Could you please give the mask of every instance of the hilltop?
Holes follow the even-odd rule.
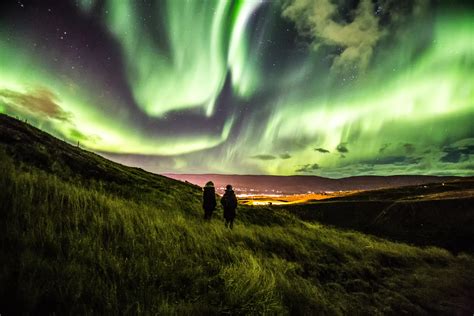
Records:
[[[291,212],[287,209],[239,206],[236,228],[232,231],[224,228],[220,209],[211,223],[201,220],[200,188],[138,169],[120,165],[61,141],[27,124],[0,114],[0,259],[0,312],[7,314],[29,313],[38,314],[182,314],[205,315],[230,314],[328,315],[341,314],[471,314],[474,309],[474,257],[468,253],[452,253],[442,248],[413,246],[357,232],[329,227]]]
[[[0,113],[0,149],[15,161],[15,164],[34,168],[56,176],[60,179],[74,181],[79,183],[98,182],[108,191],[126,198],[137,198],[142,199],[141,194],[148,197],[158,194],[159,196],[152,197],[155,203],[161,204],[160,196],[174,197],[175,192],[179,192],[183,201],[200,199],[200,189],[196,186],[145,171],[139,168],[125,166],[106,159],[96,154],[60,140],[30,125],[6,115]]]

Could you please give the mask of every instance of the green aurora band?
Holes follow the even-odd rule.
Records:
[[[228,1],[215,0],[211,1],[167,1],[164,22],[167,27],[162,36],[168,39],[169,48],[162,47],[152,37],[157,35],[147,30],[156,26],[156,19],[142,24],[132,2],[109,1],[107,23],[121,44],[125,58],[129,82],[138,105],[148,114],[154,116],[163,115],[169,111],[193,107],[202,107],[207,116],[212,115],[215,102],[222,89],[228,70],[231,72],[233,85],[240,96],[248,96],[255,90],[256,74],[251,66],[245,28],[251,15],[263,2],[257,1]]]
[[[59,67],[43,61],[45,53],[32,47],[34,32],[29,33],[30,39],[14,35],[0,19],[0,112],[25,118],[59,137],[101,153],[118,161],[143,167],[156,172],[181,172],[257,174],[310,174],[333,177],[367,174],[393,175],[400,174],[474,175],[474,14],[472,10],[435,10],[398,30],[395,36],[384,34],[371,51],[369,67],[350,73],[337,72],[322,61],[327,52],[324,45],[300,45],[319,38],[303,36],[293,41],[292,51],[303,50],[298,61],[282,57],[285,67],[271,68],[272,50],[261,44],[282,39],[280,26],[296,28],[291,18],[285,17],[282,11],[293,1],[185,1],[167,0],[151,5],[149,15],[144,15],[141,6],[131,1],[106,1],[99,14],[95,1],[82,1],[79,14],[85,18],[101,16],[100,23],[117,45],[120,62],[134,104],[106,89],[108,79],[89,66],[78,71],[59,51],[50,50],[48,56],[59,60]],[[199,127],[217,121],[209,128],[183,128],[180,113],[196,118]],[[423,46],[415,35],[420,25],[429,31]],[[222,106],[228,110],[222,120],[212,120],[219,117]],[[145,126],[135,113],[151,122]],[[259,16],[269,22],[257,24]],[[254,25],[261,25],[258,33]],[[174,123],[169,119],[179,117]],[[306,2],[295,0],[294,4]]]

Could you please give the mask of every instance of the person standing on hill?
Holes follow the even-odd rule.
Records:
[[[204,219],[207,220],[211,220],[212,214],[217,204],[216,199],[215,189],[214,185],[212,181],[208,181],[203,189],[203,204],[202,204],[204,211]]]
[[[224,210],[225,226],[230,228],[231,230],[233,227],[233,223],[236,216],[237,200],[236,196],[231,185],[227,185],[226,188],[225,192],[222,198],[221,199],[221,203],[223,207]]]

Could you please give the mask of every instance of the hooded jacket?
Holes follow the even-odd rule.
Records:
[[[202,205],[205,210],[209,210],[210,211],[214,210],[217,204],[215,194],[215,190],[214,186],[208,185],[206,185],[203,190],[203,203]]]
[[[233,190],[226,190],[222,198],[221,199],[221,205],[223,206],[224,212],[224,218],[228,219],[232,219],[235,218],[237,205],[238,205],[236,196]]]

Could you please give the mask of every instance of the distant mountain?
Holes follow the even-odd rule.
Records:
[[[222,192],[227,184],[232,184],[238,194],[301,194],[311,192],[345,191],[354,190],[367,190],[396,187],[410,185],[416,185],[435,182],[439,182],[457,179],[457,177],[415,176],[408,175],[388,176],[359,176],[337,179],[333,179],[315,176],[278,176],[256,175],[232,175],[210,174],[163,174],[168,177],[202,186],[208,181],[213,181],[218,191]]]

